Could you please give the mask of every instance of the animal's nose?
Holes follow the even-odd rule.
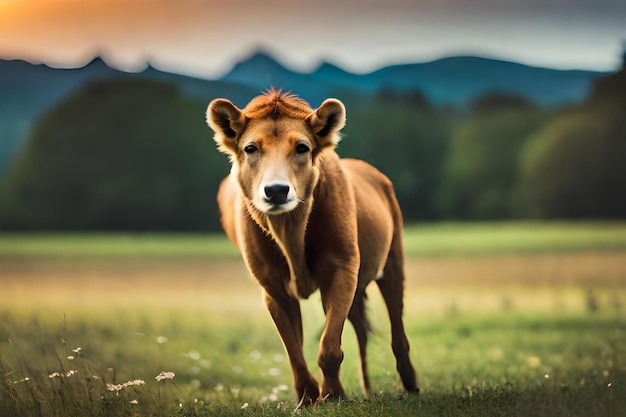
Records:
[[[287,202],[287,197],[290,189],[289,185],[281,183],[276,183],[264,187],[264,191],[268,202],[277,205],[283,204]]]

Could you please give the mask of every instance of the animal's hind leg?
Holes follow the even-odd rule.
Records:
[[[364,396],[369,398],[371,392],[369,376],[367,367],[366,350],[368,338],[368,334],[370,331],[365,312],[365,289],[357,291],[351,308],[349,312],[348,317],[354,328],[357,337],[360,355],[361,373],[361,384]]]
[[[397,363],[397,368],[404,386],[408,392],[417,393],[419,390],[415,371],[411,363],[409,354],[410,346],[405,332],[402,315],[403,311],[404,280],[403,257],[392,252],[390,254],[384,269],[384,274],[382,279],[376,281],[379,287],[388,309],[391,326],[392,347]]]

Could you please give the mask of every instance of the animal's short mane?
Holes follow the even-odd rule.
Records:
[[[312,111],[311,107],[305,100],[290,92],[285,92],[272,88],[261,95],[253,99],[243,110],[247,118],[257,119],[270,117],[275,118],[282,116],[298,118],[303,118],[309,115]]]

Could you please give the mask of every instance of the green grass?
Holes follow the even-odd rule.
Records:
[[[179,258],[187,259],[209,257],[233,257],[238,256],[237,250],[223,234],[175,234],[75,233],[52,234],[46,233],[28,233],[20,234],[6,233],[0,235],[0,258],[10,259],[35,257],[50,258],[168,258],[174,259]]]
[[[514,253],[599,249],[626,249],[626,222],[486,222],[482,223],[452,223],[409,225],[405,228],[405,250],[408,257],[424,257],[444,255],[490,255],[496,253]],[[213,258],[238,257],[238,252],[223,234],[134,234],[78,233],[57,234],[33,233],[20,234],[2,233],[0,237],[0,258],[11,259],[23,257],[72,258],[92,258],[96,257],[127,258],[147,257],[158,258]]]
[[[486,222],[484,223],[451,223],[416,225],[408,225],[405,230],[405,250],[408,256],[471,255],[488,255],[510,253],[526,253],[552,251],[626,249],[626,223],[622,222]]]
[[[277,333],[263,305],[258,285],[249,277],[229,242],[222,235],[4,234],[0,238],[0,416],[291,416],[296,405],[288,361]],[[405,321],[422,392],[418,397],[404,394],[394,365],[386,313],[377,290],[369,291],[369,315],[374,329],[368,351],[374,396],[366,401],[359,390],[357,347],[351,326],[345,326],[342,378],[350,398],[299,412],[306,416],[626,416],[626,267],[626,223],[485,223],[407,226],[406,244],[409,257]],[[305,333],[305,354],[314,376],[322,377],[315,359],[324,319],[318,295],[302,303]],[[136,380],[145,382],[112,391],[106,387]],[[162,381],[154,379],[162,371],[175,372],[175,378]]]
[[[0,371],[4,376],[0,391],[0,412],[4,415],[188,415],[192,416],[235,415],[289,415],[295,406],[288,367],[279,342],[268,321],[240,316],[228,321],[232,329],[224,331],[223,324],[172,311],[151,312],[125,310],[111,314],[109,318],[69,317],[66,324],[61,317],[23,322],[5,314],[0,332],[12,342],[2,342]],[[375,396],[365,401],[359,392],[353,343],[346,341],[346,357],[343,374],[350,397],[348,401],[302,411],[303,415],[343,415],[347,416],[390,415],[455,415],[616,416],[626,410],[626,346],[623,342],[626,322],[623,318],[612,314],[525,315],[506,313],[490,317],[435,317],[409,323],[409,335],[423,390],[419,397],[403,395],[394,367],[387,336],[377,332],[371,343],[370,356]],[[107,391],[106,384],[117,384],[138,379],[145,381],[144,385],[124,388],[118,392]],[[175,372],[175,379],[158,382],[154,379],[162,370]],[[306,348],[308,357],[314,356],[316,345],[309,332]],[[72,370],[79,371],[72,376],[49,378],[54,372],[67,373]],[[83,347],[79,355],[71,351],[78,347]]]

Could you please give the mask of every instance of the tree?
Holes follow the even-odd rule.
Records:
[[[626,218],[626,121],[626,66],[619,71],[595,81],[589,97],[583,104],[559,116],[532,139],[523,155],[523,186],[526,206],[531,215],[544,218]]]
[[[617,106],[614,101],[575,109],[559,117],[535,135],[531,140],[523,156],[523,185],[527,209],[532,216],[546,218],[626,218],[626,131],[625,106]]]
[[[518,164],[519,154],[530,135],[546,121],[547,115],[545,111],[524,99],[514,96],[497,94],[481,97],[474,102],[468,119],[460,124],[452,134],[450,147],[443,169],[443,180],[438,196],[438,204],[444,216],[453,218],[474,219],[498,219],[514,217],[519,214],[518,181],[519,168]]]
[[[447,149],[447,139],[449,124],[448,118],[442,113],[432,109],[424,96],[418,92],[400,93],[389,90],[382,90],[374,98],[364,99],[358,103],[346,102],[348,113],[347,117],[348,121],[343,134],[345,138],[339,143],[338,152],[343,157],[354,157],[362,159],[374,165],[393,181],[396,193],[406,219],[413,220],[434,219],[438,217],[434,204],[434,198],[439,182],[442,162]]]
[[[135,79],[91,83],[47,112],[38,123],[24,150],[9,172],[0,202],[0,220],[2,228],[25,229],[199,230],[218,227],[218,219],[215,198],[218,183],[228,170],[227,160],[215,151],[210,131],[204,121],[205,103],[183,96],[172,86],[159,82]]]

